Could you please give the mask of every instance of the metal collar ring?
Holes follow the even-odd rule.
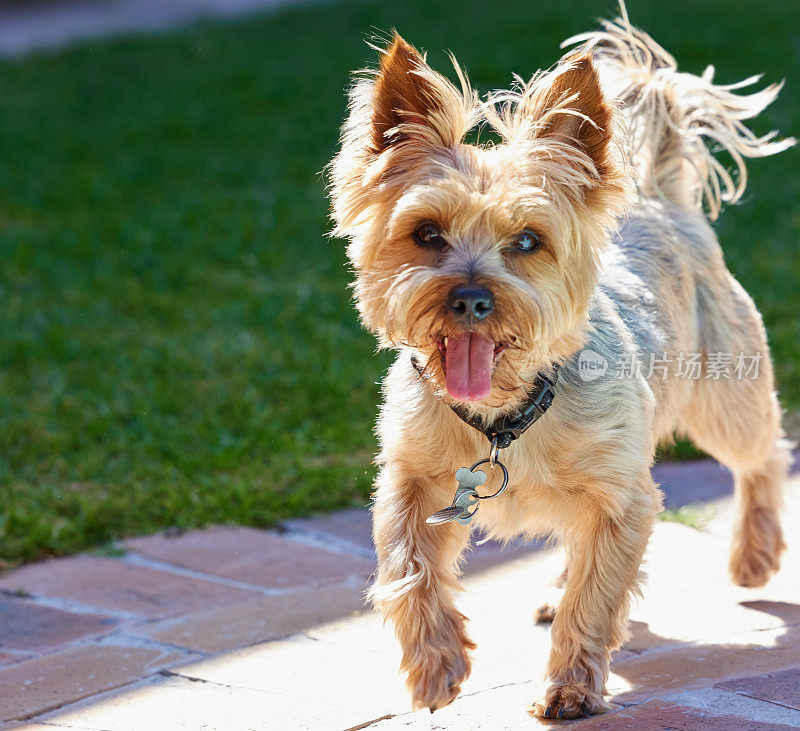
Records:
[[[494,498],[500,495],[507,487],[509,476],[507,469],[501,462],[495,460],[494,464],[500,467],[503,473],[503,481],[501,486],[494,494],[483,496],[478,495],[477,498],[481,500]],[[474,471],[478,466],[492,462],[491,458],[485,458],[476,462],[470,469],[470,471]]]

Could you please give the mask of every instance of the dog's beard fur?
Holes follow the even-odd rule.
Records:
[[[598,255],[629,198],[630,180],[619,145],[624,132],[614,108],[604,99],[595,70],[587,56],[566,57],[555,69],[481,103],[454,61],[461,89],[431,69],[418,52],[397,36],[374,77],[360,79],[351,91],[351,114],[344,131],[341,151],[332,164],[333,200],[338,233],[351,239],[348,253],[356,273],[355,294],[361,317],[383,345],[411,347],[438,396],[446,400],[444,340],[469,330],[490,337],[496,346],[491,392],[479,405],[496,408],[515,406],[538,371],[575,353],[584,340],[589,299],[597,281]],[[448,294],[455,285],[484,286],[494,294],[494,311],[485,321],[465,322],[456,319],[448,307]],[[414,231],[425,220],[437,223],[448,246],[438,249],[423,248],[414,240]],[[503,143],[482,146],[463,143],[468,132],[479,123],[490,124]],[[514,237],[529,228],[543,241],[540,249],[530,254],[512,249]]]

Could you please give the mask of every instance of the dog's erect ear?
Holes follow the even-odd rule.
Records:
[[[608,149],[612,134],[613,111],[606,102],[597,73],[590,59],[584,56],[576,59],[571,67],[556,76],[548,94],[548,107],[557,109],[560,102],[575,96],[574,101],[566,102],[566,108],[572,112],[564,111],[555,113],[544,123],[541,134],[546,135],[559,135],[578,142],[581,147],[593,161],[602,178]]]
[[[372,117],[371,152],[378,154],[388,148],[410,140],[450,146],[458,142],[465,132],[463,114],[465,107],[464,98],[449,81],[428,66],[423,56],[396,33],[393,41],[382,57],[375,81],[372,102]]]
[[[531,132],[535,138],[555,137],[573,144],[590,157],[601,179],[610,172],[609,147],[613,136],[614,110],[605,99],[596,70],[588,56],[579,56],[565,61],[543,80],[543,84],[523,102],[523,113],[536,118]]]
[[[373,218],[378,210],[388,210],[390,198],[396,194],[398,185],[406,185],[403,173],[446,150],[454,150],[479,117],[478,99],[460,68],[454,63],[461,89],[430,68],[421,54],[396,34],[393,43],[383,52],[379,68],[375,75],[357,80],[350,92],[350,113],[342,131],[341,148],[330,165],[332,212],[338,234],[347,235]]]

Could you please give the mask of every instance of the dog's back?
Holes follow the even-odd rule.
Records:
[[[758,116],[777,96],[783,84],[772,84],[759,91],[742,95],[735,92],[756,83],[758,76],[725,87],[712,83],[714,68],[709,66],[702,76],[679,72],[674,58],[648,35],[630,25],[622,7],[623,17],[602,23],[603,29],[571,38],[564,45],[582,42],[581,51],[590,53],[607,93],[617,99],[628,133],[621,141],[637,190],[636,203],[624,218],[605,258],[600,287],[613,299],[632,330],[639,332],[637,343],[641,360],[657,359],[666,352],[693,354],[726,353],[734,355],[759,349],[764,330],[753,302],[728,272],[716,236],[707,221],[717,218],[723,203],[737,203],[746,188],[747,174],[745,159],[776,154],[795,144],[793,137],[776,141],[777,131],[757,137],[742,121]],[[682,412],[696,390],[688,382],[684,388],[661,389],[658,379],[649,379],[659,403],[660,424],[656,427],[657,438],[668,438],[681,424]],[[733,174],[713,154],[724,149],[736,164]],[[725,325],[729,311],[739,312],[740,322]],[[742,337],[742,331],[760,333],[757,344]]]
[[[709,219],[716,220],[723,204],[740,200],[748,180],[745,159],[773,155],[795,144],[794,138],[778,140],[776,131],[758,137],[742,122],[760,114],[777,96],[783,84],[772,84],[750,95],[735,93],[759,81],[758,75],[724,87],[712,83],[714,68],[710,65],[701,76],[678,72],[675,59],[647,34],[630,26],[622,6],[623,18],[603,22],[603,30],[578,36],[564,43],[584,42],[607,90],[616,97],[627,123],[626,155],[638,192],[636,204],[623,221],[604,260],[599,292],[610,298],[636,345],[641,364],[657,402],[654,435],[658,442],[679,431],[734,472],[739,509],[730,566],[736,584],[760,587],[777,567],[784,546],[778,513],[781,502],[780,487],[791,459],[782,431],[766,334],[760,314],[749,295],[729,272]],[[733,174],[712,154],[724,149],[736,165]]]

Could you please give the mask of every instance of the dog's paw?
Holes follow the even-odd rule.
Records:
[[[548,602],[539,607],[534,613],[534,619],[537,624],[549,624],[553,622],[556,611],[556,607],[555,603],[550,603]]]
[[[780,555],[786,547],[777,515],[773,511],[757,510],[748,516],[748,520],[735,540],[731,553],[729,568],[733,581],[740,586],[754,588],[763,586],[780,567]]]
[[[572,719],[605,712],[611,710],[611,706],[598,694],[588,690],[585,686],[577,685],[553,685],[547,691],[544,699],[534,704],[528,711],[529,715],[539,718],[550,719]]]
[[[462,682],[468,677],[470,670],[470,661],[465,648],[457,651],[447,649],[434,652],[425,652],[421,659],[425,660],[408,671],[407,684],[411,694],[414,709],[427,708],[432,712],[448,705],[453,702],[460,692]]]
[[[748,554],[736,557],[732,560],[730,568],[732,580],[739,586],[747,588],[758,588],[764,586],[779,567],[779,561],[773,554],[752,552]]]

